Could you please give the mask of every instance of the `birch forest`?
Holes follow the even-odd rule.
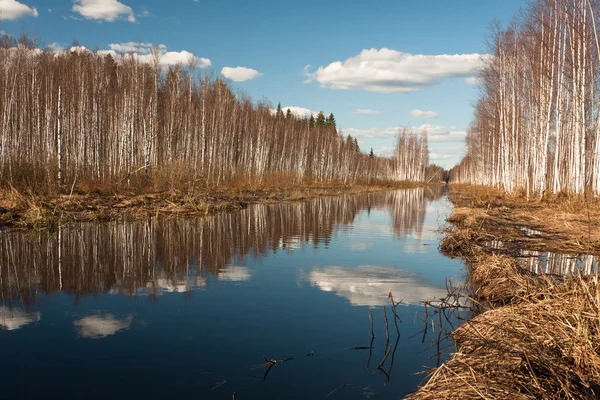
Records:
[[[598,194],[600,190],[600,46],[599,33],[600,3],[596,0],[536,0],[530,2],[525,10],[504,28],[496,23],[489,41],[490,56],[480,74],[481,92],[475,107],[474,118],[466,137],[467,151],[463,159],[451,172],[451,181],[494,186],[511,192],[522,191],[529,196],[563,192],[581,194],[587,191]]]
[[[193,58],[187,64],[166,68],[160,66],[161,50],[154,48],[150,62],[143,62],[129,54],[112,56],[75,47],[68,51],[39,50],[27,37],[16,40],[5,34],[0,40],[0,181],[42,189],[71,188],[83,181],[110,185],[148,185],[160,190],[170,187],[212,186],[239,180],[259,183],[276,176],[293,182],[354,183],[370,183],[380,181],[424,180],[428,169],[427,133],[399,132],[396,153],[389,158],[361,152],[355,139],[345,136],[337,129],[333,115],[319,114],[316,119],[298,118],[286,110],[273,110],[267,104],[255,103],[246,96],[236,94],[228,82],[200,72]]]

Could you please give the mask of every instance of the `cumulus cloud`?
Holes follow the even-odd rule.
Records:
[[[100,21],[113,22],[118,19],[125,18],[130,22],[135,22],[136,20],[132,8],[116,0],[74,0],[72,11],[77,13],[87,19],[91,19]]]
[[[440,148],[430,149],[430,160],[435,163],[437,163],[449,160],[454,160],[459,158],[463,155],[465,150],[464,147],[453,147],[447,148]]]
[[[293,115],[298,118],[310,118],[311,115],[316,116],[318,113],[310,110],[310,109],[294,106],[285,106],[287,107],[282,107],[282,110],[286,115],[288,108],[292,114]],[[276,109],[270,109],[271,114],[275,114],[276,113]]]
[[[222,67],[221,73],[223,76],[236,82],[242,82],[254,79],[262,76],[262,73],[256,70],[249,68],[239,66],[234,68],[230,67]]]
[[[73,46],[69,49],[70,52],[81,53],[85,53],[90,51],[84,46]]]
[[[207,58],[197,57],[192,53],[185,50],[179,51],[166,51],[167,47],[162,43],[157,45],[161,57],[158,65],[165,67],[172,66],[179,64],[187,65],[192,60],[196,61],[196,66],[203,69],[211,66],[211,61]],[[142,62],[149,63],[153,61],[152,49],[155,45],[151,43],[137,42],[126,42],[122,43],[113,43],[109,44],[110,50],[104,50],[104,54],[131,54]]]
[[[0,19],[9,20],[15,20],[24,17],[29,16],[38,17],[38,12],[36,8],[28,6],[15,0],[0,0]]]
[[[482,82],[481,78],[477,76],[473,76],[465,79],[465,82],[470,85],[474,85],[481,84]]]
[[[446,79],[459,77],[466,78],[474,75],[476,70],[488,56],[479,54],[431,55],[411,54],[385,48],[377,49],[364,49],[359,54],[344,61],[335,61],[324,67],[322,66],[312,73],[305,69],[305,73],[308,79],[318,82],[322,87],[340,90],[359,89],[375,92],[390,93],[410,92],[427,88]]]
[[[51,51],[59,52],[64,51],[64,46],[57,42],[53,42],[49,44],[48,47]]]
[[[80,336],[86,338],[98,339],[115,334],[119,331],[129,328],[133,319],[133,316],[128,316],[122,319],[117,319],[113,314],[105,314],[107,315],[88,316],[74,322],[74,325],[79,333]]]
[[[410,114],[415,117],[426,118],[438,118],[439,114],[435,112],[431,111],[424,111],[417,109],[410,111]]]
[[[457,130],[455,126],[446,126],[427,124],[423,124],[416,130],[420,131],[425,130],[428,134],[428,138],[429,142],[463,142],[466,136],[466,131]]]
[[[446,126],[427,124],[423,124],[412,130],[417,133],[425,130],[428,134],[428,138],[429,142],[462,142],[466,136],[466,132],[457,130],[455,126]],[[403,127],[397,126],[396,127],[360,129],[350,128],[344,128],[343,130],[345,134],[349,134],[354,137],[375,138],[395,137]]]
[[[210,67],[211,63],[210,59],[197,57],[192,53],[184,50],[179,52],[167,52],[163,54],[160,60],[160,66],[171,66],[179,64],[188,64],[190,59],[195,59],[197,67],[201,68],[205,68]],[[146,57],[151,57],[151,54]]]
[[[370,109],[358,109],[351,111],[356,114],[370,115],[377,116],[382,114],[378,111],[377,111]]]

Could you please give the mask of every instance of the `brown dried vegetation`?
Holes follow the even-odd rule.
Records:
[[[432,372],[426,384],[407,399],[588,399],[600,397],[600,282],[598,276],[564,276],[536,275],[523,269],[516,259],[506,254],[494,254],[486,243],[496,237],[520,245],[532,245],[544,250],[570,250],[588,247],[598,250],[578,237],[588,231],[581,221],[594,221],[599,205],[579,198],[565,198],[529,203],[515,196],[508,196],[494,190],[475,187],[461,187],[458,192],[455,187],[450,196],[457,207],[450,220],[457,227],[449,229],[440,249],[450,255],[463,257],[467,261],[473,301],[486,311],[464,324],[452,334],[458,350],[453,358]],[[515,226],[517,220],[520,225],[541,231],[531,239]],[[565,224],[572,216],[575,223]]]
[[[364,185],[323,184],[309,183],[297,185],[278,179],[272,179],[269,184],[255,185],[241,182],[217,187],[204,187],[190,188],[186,191],[171,189],[160,192],[149,189],[132,189],[122,188],[109,190],[90,187],[80,188],[71,194],[59,194],[35,193],[32,189],[19,190],[11,186],[0,191],[0,225],[33,229],[51,229],[60,224],[77,221],[106,221],[121,218],[135,219],[158,215],[169,215],[182,217],[205,216],[217,212],[243,209],[249,204],[305,200],[314,197],[375,192],[387,189],[415,187],[424,185],[410,182],[380,182],[376,184]]]

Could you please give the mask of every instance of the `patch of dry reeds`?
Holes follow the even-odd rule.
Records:
[[[530,198],[517,194],[510,194],[493,188],[471,185],[452,185],[449,196],[456,209],[447,221],[459,227],[482,230],[494,236],[496,240],[507,242],[516,241],[532,250],[575,253],[581,252],[590,253],[600,253],[600,197],[560,193],[556,195],[534,198]],[[528,236],[524,228],[530,228],[540,233],[534,237]]]
[[[555,199],[553,204],[547,198],[532,204],[514,196],[510,197],[492,189],[468,186],[452,192],[451,198],[457,207],[448,221],[456,226],[448,229],[439,249],[449,256],[464,258],[467,263],[472,300],[485,311],[464,324],[453,333],[458,350],[452,359],[433,371],[424,385],[406,398],[412,400],[435,399],[600,399],[600,285],[598,276],[563,276],[536,275],[522,268],[516,259],[506,254],[496,254],[486,244],[494,240],[515,246],[529,246],[542,250],[582,249],[599,234],[590,230],[591,224],[600,219],[600,211],[588,202],[584,209],[580,198]],[[543,227],[535,237],[526,237],[519,227]],[[584,230],[588,231],[587,244],[582,238]]]
[[[412,400],[433,399],[592,399],[600,398],[600,288],[597,276],[591,277],[572,276],[560,281],[532,276],[523,276],[522,272],[512,268],[509,261],[493,257],[487,265],[480,264],[478,268],[487,272],[478,272],[480,277],[485,274],[493,278],[486,283],[489,292],[505,293],[517,291],[509,305],[490,310],[472,319],[452,334],[460,350],[452,359],[433,372],[428,381],[419,391],[407,397]],[[501,277],[493,277],[500,270],[504,271]]]

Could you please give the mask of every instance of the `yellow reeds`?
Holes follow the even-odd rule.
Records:
[[[525,215],[534,215],[537,222],[542,221],[541,216],[545,211],[548,229],[543,233],[545,249],[566,248],[582,241],[573,236],[574,229],[567,226],[560,230],[556,229],[557,219],[564,218],[548,213],[548,207],[567,207],[556,205],[536,205],[539,209],[517,204],[518,200],[501,196],[492,190],[463,188],[461,193],[454,192],[452,198],[458,206],[449,221],[457,226],[448,229],[440,247],[447,255],[465,258],[474,302],[485,311],[464,324],[452,334],[459,349],[453,358],[431,373],[426,383],[416,392],[406,398],[412,400],[435,399],[600,399],[600,285],[598,275],[584,276],[580,275],[562,276],[536,275],[522,268],[518,261],[510,255],[510,247],[506,245],[501,254],[495,253],[489,245],[490,240],[503,240],[510,245],[542,245],[542,241],[529,241],[516,231],[514,224],[530,221],[519,217]],[[593,214],[579,210],[577,215],[582,220]],[[569,199],[569,207],[574,207],[574,200]]]

